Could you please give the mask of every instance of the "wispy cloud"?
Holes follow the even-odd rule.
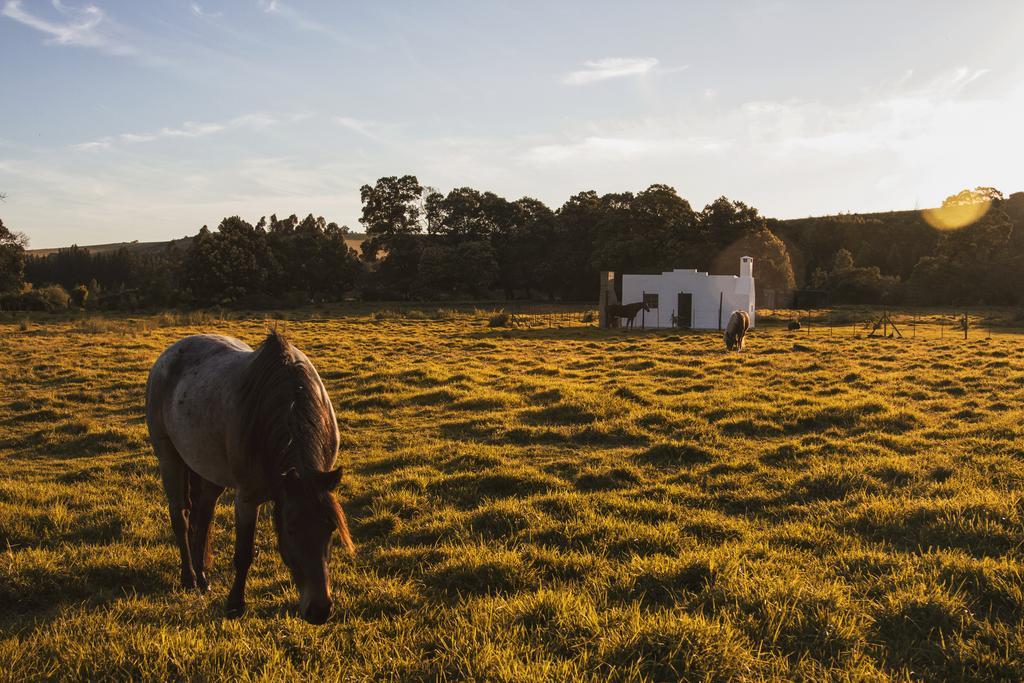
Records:
[[[970,85],[988,74],[990,70],[986,68],[976,69],[962,66],[935,77],[922,88],[917,90],[917,93],[934,97],[939,96],[951,96],[960,94]],[[907,80],[914,74],[909,72]]]
[[[311,18],[304,13],[279,0],[259,0],[259,5],[265,13],[279,17],[286,21],[298,30],[320,34],[336,42],[344,44],[354,44],[353,40],[341,31],[330,25]]]
[[[81,151],[92,151],[110,148],[112,141],[109,137],[104,139],[72,145],[72,148]]]
[[[360,174],[353,171],[350,163],[341,161],[312,162],[308,159],[289,157],[263,157],[243,160],[236,171],[244,183],[245,192],[264,196],[299,197],[341,195],[346,187],[355,187],[359,182]],[[348,201],[353,201],[350,195]]]
[[[730,141],[709,137],[667,136],[661,137],[591,135],[578,140],[564,143],[539,145],[530,148],[518,158],[523,161],[540,166],[548,166],[566,163],[623,161],[657,157],[676,156],[683,154],[713,154],[725,151],[730,145]]]
[[[89,4],[78,8],[69,6],[58,0],[53,0],[52,4],[58,17],[49,18],[27,11],[22,0],[7,0],[0,14],[49,36],[48,44],[75,46],[97,49],[112,55],[123,56],[138,55],[140,50],[118,38],[116,27],[107,16],[104,11],[95,5]]]
[[[648,73],[659,64],[659,60],[655,58],[603,58],[584,62],[585,68],[568,73],[562,81],[569,85],[583,85],[611,79],[636,76],[641,76]]]
[[[283,117],[262,112],[255,112],[242,115],[223,122],[202,122],[186,121],[178,127],[165,127],[155,131],[138,133],[128,132],[74,145],[71,148],[81,151],[95,151],[109,148],[116,142],[135,144],[171,138],[199,138],[230,130],[244,129],[257,130],[282,123],[294,123],[309,117],[309,113],[299,113]]]
[[[338,125],[373,141],[385,144],[386,140],[380,133],[380,125],[374,122],[348,117],[335,117],[334,122]]]
[[[205,9],[197,2],[193,2],[189,5],[191,10],[194,15],[201,18],[210,19],[219,18],[223,16],[223,12],[217,11],[209,11]]]

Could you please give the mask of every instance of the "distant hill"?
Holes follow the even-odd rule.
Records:
[[[193,237],[184,237],[175,240],[154,242],[141,242],[137,241],[123,242],[94,245],[76,245],[80,248],[95,254],[116,251],[122,248],[139,253],[150,253],[162,251],[172,243],[179,248],[187,248]],[[28,249],[27,253],[31,256],[46,256],[67,247],[56,247],[52,248]]]
[[[188,236],[182,238],[166,241],[142,242],[136,241],[112,243],[93,245],[76,245],[94,254],[116,251],[123,248],[133,252],[142,253],[153,253],[162,251],[173,243],[178,249],[187,249],[194,237]],[[359,252],[361,243],[366,240],[366,235],[362,233],[349,233],[345,240],[346,244],[351,248]],[[43,257],[69,247],[57,247],[53,248],[28,249],[27,253],[31,256]]]
[[[806,286],[816,268],[828,270],[838,250],[844,249],[850,252],[858,266],[877,266],[883,274],[899,276],[903,281],[909,279],[920,258],[934,254],[941,232],[927,223],[921,209],[866,213],[846,213],[812,217],[770,221],[772,229],[784,242],[789,253],[798,286]],[[1009,195],[999,206],[1014,225],[1024,226],[1024,192],[1016,192]]]

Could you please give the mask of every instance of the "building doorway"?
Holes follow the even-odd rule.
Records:
[[[679,292],[678,296],[676,318],[676,327],[688,329],[692,327],[692,293],[684,292]]]

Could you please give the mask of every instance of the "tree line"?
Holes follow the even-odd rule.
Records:
[[[204,225],[195,236],[150,251],[127,247],[97,254],[75,246],[43,256],[26,256],[24,237],[0,225],[0,305],[4,308],[119,308],[222,305],[255,308],[289,306],[356,298],[367,300],[424,300],[530,298],[590,301],[596,297],[598,271],[657,272],[674,268],[695,268],[715,274],[737,274],[740,255],[754,256],[760,301],[785,305],[797,288],[824,292],[832,303],[909,304],[1024,304],[1020,265],[1024,257],[1024,193],[1004,197],[991,187],[966,190],[945,200],[944,208],[985,206],[977,220],[956,230],[933,226],[919,211],[844,215],[783,221],[764,217],[753,207],[721,196],[698,211],[669,185],[656,184],[636,193],[579,192],[555,210],[530,197],[514,200],[464,186],[441,194],[409,175],[386,177],[361,187],[363,240],[359,254],[347,245],[348,228],[315,216],[261,219],[253,224],[237,216],[224,218],[214,231]]]

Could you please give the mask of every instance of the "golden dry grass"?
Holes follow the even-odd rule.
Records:
[[[393,679],[505,680],[1024,679],[1022,446],[1023,340],[1008,335],[976,340],[871,340],[755,330],[744,354],[726,354],[717,334],[490,328],[483,312],[422,319],[324,314],[286,322],[287,334],[317,365],[338,411],[346,476],[341,493],[359,550],[355,561],[336,554],[332,566],[337,612],[323,628],[306,624],[294,614],[295,594],[276,551],[267,514],[261,521],[246,617],[233,621],[222,617],[230,568],[230,493],[218,507],[214,591],[206,597],[181,592],[161,490],[143,422],[143,390],[147,368],[166,345],[190,332],[221,332],[256,344],[268,326],[262,319],[156,317],[0,324],[0,544],[0,678]]]

